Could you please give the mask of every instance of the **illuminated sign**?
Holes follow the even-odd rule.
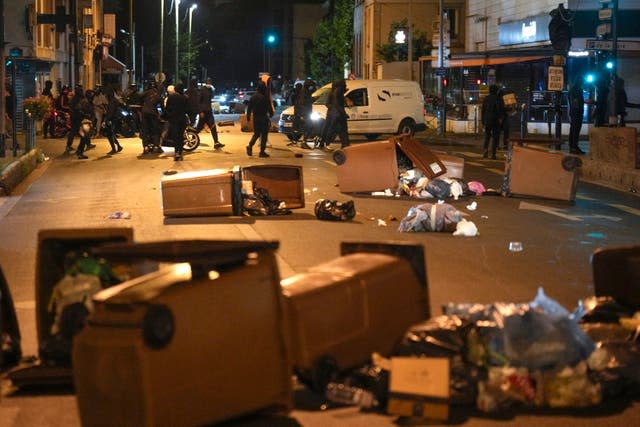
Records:
[[[499,44],[502,46],[527,43],[541,42],[549,40],[548,25],[551,17],[547,14],[531,17],[525,19],[506,22],[499,24]]]

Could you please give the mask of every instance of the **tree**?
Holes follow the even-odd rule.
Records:
[[[384,44],[380,44],[376,46],[376,53],[380,59],[386,62],[406,61],[408,56],[408,43],[399,44],[395,42],[395,36],[398,30],[404,28],[408,28],[408,21],[405,17],[402,21],[392,22],[388,37],[388,43]],[[432,48],[431,43],[427,36],[426,32],[416,29],[412,25],[412,39],[413,61],[416,61],[420,56],[429,55]]]
[[[313,37],[310,53],[310,63],[312,76],[321,84],[327,83],[343,76],[345,66],[351,60],[353,33],[353,14],[354,2],[350,0],[335,0],[332,4],[333,12],[327,15],[319,25]]]

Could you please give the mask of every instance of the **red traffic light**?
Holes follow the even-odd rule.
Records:
[[[448,79],[444,78],[442,81],[443,86],[446,87],[447,87],[448,83]]]

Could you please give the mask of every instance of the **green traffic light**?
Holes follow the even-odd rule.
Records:
[[[267,37],[267,42],[270,44],[274,44],[276,40],[276,36],[272,34],[269,34]]]
[[[613,69],[614,64],[613,63],[612,61],[607,61],[606,66],[606,68],[610,70]]]
[[[586,82],[589,83],[593,83],[595,80],[595,78],[593,74],[588,74],[585,78]]]

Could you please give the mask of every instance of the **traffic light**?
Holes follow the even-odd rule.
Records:
[[[277,39],[277,37],[275,33],[268,33],[266,36],[265,40],[268,45],[273,45],[276,43]]]
[[[594,83],[595,81],[595,75],[592,73],[588,73],[585,77],[585,82],[590,83]]]
[[[612,70],[614,67],[614,62],[612,60],[608,60],[605,65],[605,66],[608,70]]]
[[[447,87],[448,83],[448,79],[447,78],[443,78],[442,83],[444,87]]]

